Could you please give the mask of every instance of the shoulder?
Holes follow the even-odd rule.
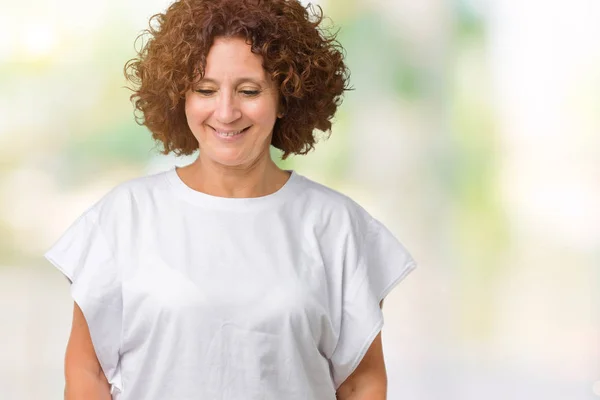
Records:
[[[337,190],[303,176],[301,176],[302,189],[297,199],[303,207],[307,215],[312,215],[318,220],[338,228],[349,228],[353,231],[366,231],[374,219],[370,213],[361,205],[348,195]]]
[[[135,178],[124,181],[115,186],[99,199],[96,203],[89,207],[85,214],[98,221],[117,220],[134,216],[146,207],[148,203],[160,196],[168,190],[168,184],[166,176],[170,171],[165,171]]]

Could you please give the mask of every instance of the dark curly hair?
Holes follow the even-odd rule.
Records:
[[[337,33],[322,29],[323,13],[321,7],[302,6],[298,0],[178,0],[164,12],[150,17],[149,29],[144,30],[137,39],[148,39],[137,52],[137,56],[125,63],[124,72],[133,92],[130,98],[135,107],[136,122],[150,130],[154,139],[164,145],[163,154],[189,155],[198,149],[198,143],[188,126],[184,110],[186,93],[203,75],[209,50],[216,37],[241,37],[250,44],[253,53],[262,56],[264,69],[278,86],[284,116],[276,121],[271,145],[283,151],[283,160],[290,154],[306,154],[315,147],[314,129],[331,133],[331,120],[342,100],[342,94],[348,89],[349,72],[344,62],[344,50],[336,39]]]

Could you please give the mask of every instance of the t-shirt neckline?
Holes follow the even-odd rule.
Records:
[[[271,206],[281,203],[290,198],[301,180],[301,176],[293,170],[284,170],[291,174],[288,179],[281,188],[274,192],[265,196],[246,198],[233,198],[216,196],[195,190],[188,186],[179,176],[177,172],[177,165],[167,171],[165,176],[177,195],[189,202],[197,205],[214,208],[230,210],[246,210]]]

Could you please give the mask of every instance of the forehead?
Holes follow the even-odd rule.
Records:
[[[223,79],[244,77],[251,78],[258,80],[264,80],[266,76],[262,63],[262,57],[251,52],[251,46],[240,38],[222,38],[220,37],[215,39],[213,44],[208,53],[206,63],[204,74],[204,78],[219,81]]]

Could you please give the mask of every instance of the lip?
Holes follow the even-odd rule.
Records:
[[[209,126],[213,132],[214,136],[221,141],[226,142],[234,142],[241,139],[248,131],[250,127],[243,128],[241,134],[229,137],[225,137],[218,134],[216,129],[211,126]],[[235,132],[238,130],[223,129],[225,130],[218,130],[219,132],[223,132],[227,133],[231,132]]]

